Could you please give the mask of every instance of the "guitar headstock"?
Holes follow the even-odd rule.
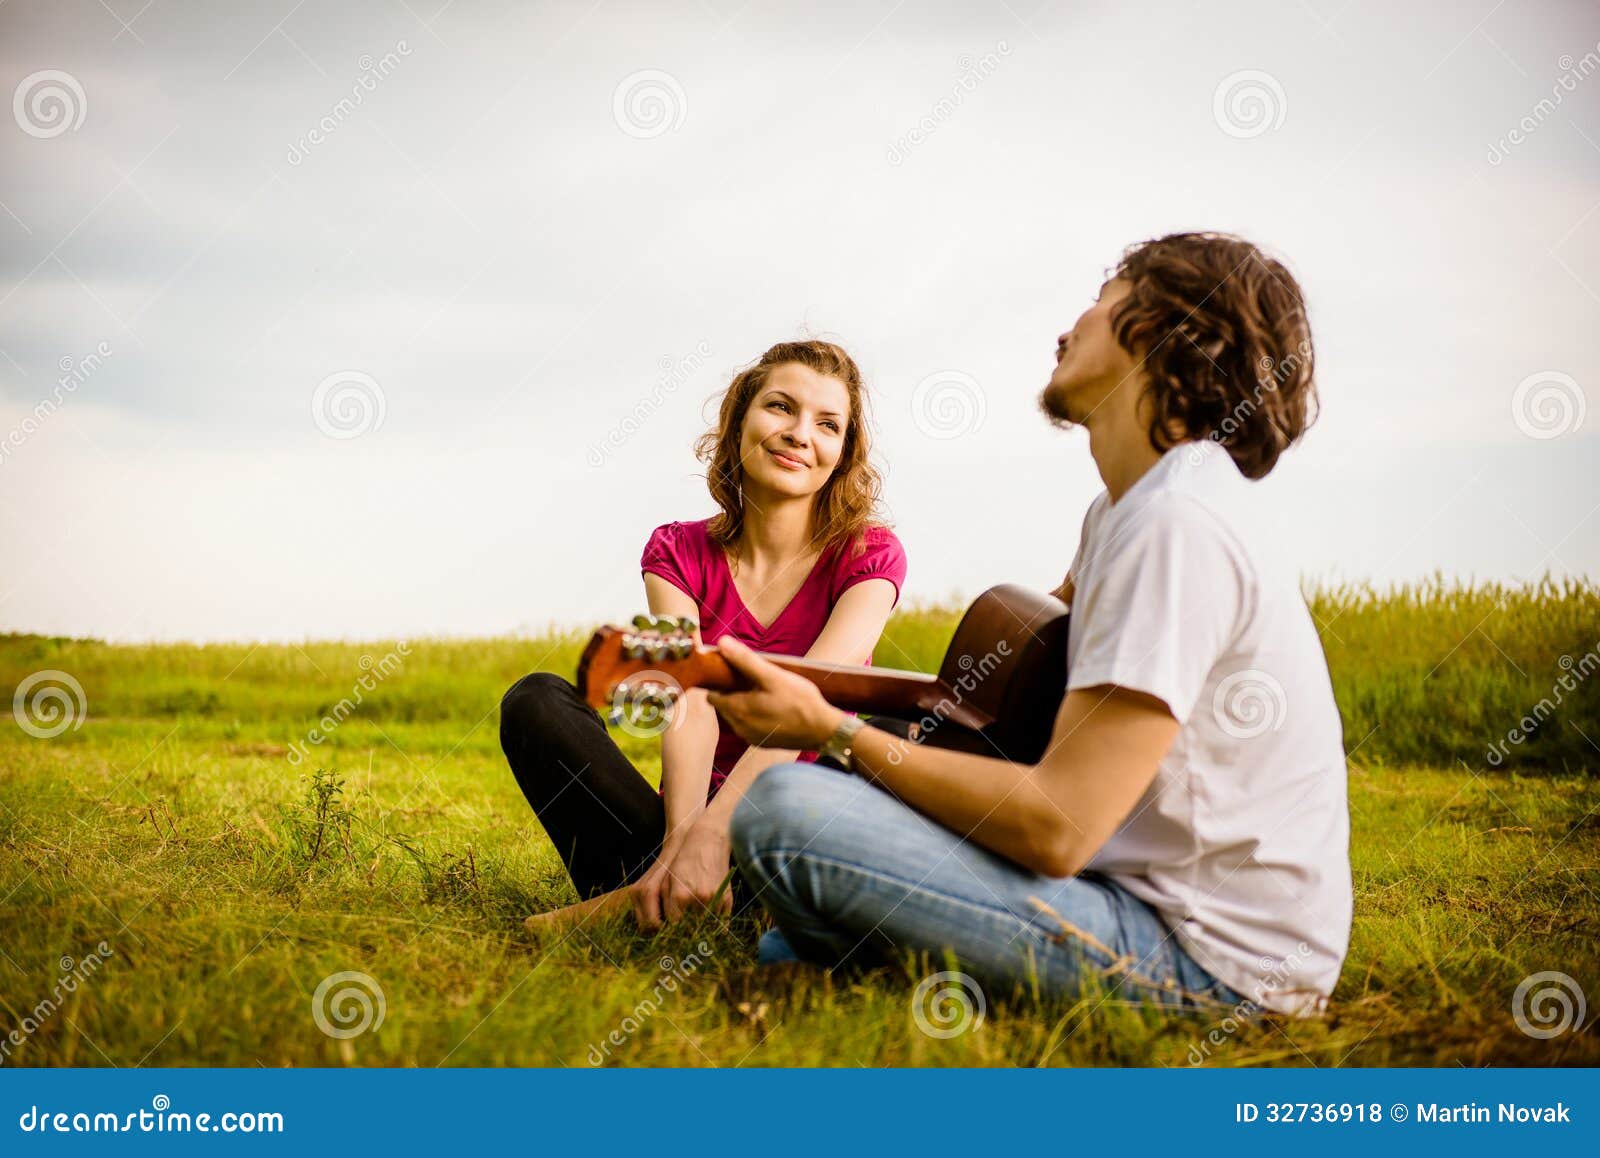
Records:
[[[657,736],[670,725],[672,709],[685,688],[699,683],[702,650],[697,641],[698,626],[692,618],[639,614],[626,627],[606,626],[595,633],[580,659],[576,684],[589,705],[606,713],[610,722],[637,736]]]

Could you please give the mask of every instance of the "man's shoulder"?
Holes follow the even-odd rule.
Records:
[[[1094,519],[1094,530],[1103,537],[1107,548],[1122,546],[1130,548],[1167,541],[1217,543],[1230,551],[1248,555],[1244,539],[1233,512],[1226,503],[1220,503],[1208,496],[1180,486],[1162,486],[1131,497],[1134,501],[1110,507],[1111,518],[1106,518],[1103,513]]]

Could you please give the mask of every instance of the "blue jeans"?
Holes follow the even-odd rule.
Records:
[[[753,783],[733,815],[731,830],[737,867],[778,925],[761,943],[762,961],[795,957],[826,965],[876,965],[906,950],[953,955],[958,965],[1000,998],[1036,982],[1043,993],[1075,994],[1094,987],[1113,999],[1174,1006],[1237,1005],[1244,998],[1208,974],[1178,943],[1155,910],[1106,877],[1090,873],[1059,879],[1031,872],[958,836],[862,779],[822,765],[794,763],[769,768]]]

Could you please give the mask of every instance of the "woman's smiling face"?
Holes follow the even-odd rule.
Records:
[[[782,496],[814,495],[828,481],[842,454],[850,417],[850,397],[845,383],[836,377],[824,375],[798,363],[787,363],[774,367],[752,399],[745,415],[741,435],[740,458],[746,480]]]

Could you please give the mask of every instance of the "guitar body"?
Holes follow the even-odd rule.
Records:
[[[814,683],[830,703],[846,710],[914,723],[921,743],[1035,764],[1045,752],[1065,690],[1069,610],[1058,599],[1009,583],[986,590],[968,609],[956,629],[937,675],[832,663],[767,653],[765,659]],[[662,714],[688,686],[734,691],[745,684],[714,648],[697,644],[694,623],[640,615],[632,628],[606,627],[596,633],[580,659],[576,684],[590,705],[622,716],[640,709]]]
[[[970,729],[953,723],[921,724],[922,743],[1033,764],[1045,753],[1066,688],[1069,611],[1058,599],[1009,583],[987,590],[971,605],[958,625],[940,667],[939,682],[994,721],[985,726]]]

